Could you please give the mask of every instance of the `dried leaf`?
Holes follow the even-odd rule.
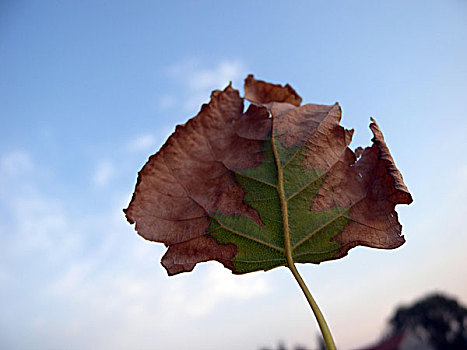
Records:
[[[378,126],[373,119],[370,127],[374,135],[372,147],[357,150],[358,157],[349,147],[353,132],[340,126],[341,112],[339,105],[300,105],[301,97],[288,84],[284,87],[256,80],[250,74],[245,81],[245,98],[253,103],[244,113],[244,101],[230,85],[224,91],[213,91],[209,105],[203,105],[198,115],[176,129],[159,152],[152,156],[140,172],[132,199],[128,208],[124,210],[129,223],[136,223],[137,233],[149,240],[163,243],[169,247],[161,262],[170,275],[192,270],[198,262],[217,260],[235,273],[239,274],[286,265],[284,250],[283,209],[287,212],[287,223],[294,262],[315,263],[344,257],[350,249],[358,245],[388,249],[395,248],[405,243],[395,209],[395,204],[410,204],[412,199],[391,156]],[[279,197],[278,188],[283,188],[284,198]],[[281,210],[281,199],[285,206]]]

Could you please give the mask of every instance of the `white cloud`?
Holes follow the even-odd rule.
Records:
[[[467,164],[463,164],[459,169],[458,173],[460,190],[459,189],[455,192],[458,194],[460,193],[462,196],[467,190]]]
[[[170,309],[174,310],[182,306],[187,313],[192,317],[197,318],[205,316],[215,309],[219,304],[235,300],[240,301],[245,301],[249,299],[259,297],[268,294],[271,290],[263,276],[259,275],[248,275],[238,276],[234,275],[228,270],[218,263],[212,263],[204,267],[203,271],[199,276],[200,280],[198,288],[194,289],[187,286],[181,280],[171,285],[171,290],[162,296],[164,305],[169,305]]]
[[[127,142],[124,149],[128,152],[132,152],[136,153],[138,152],[147,153],[145,152],[153,153],[159,149],[163,142],[170,136],[173,130],[167,126],[158,128],[155,134],[151,134],[147,133],[136,136]]]
[[[180,95],[175,100],[184,101],[181,105],[185,112],[193,114],[198,111],[201,105],[209,101],[211,91],[217,89],[224,89],[230,82],[239,83],[246,75],[246,69],[243,63],[239,60],[224,60],[213,66],[207,67],[196,60],[192,59],[181,62],[170,67],[166,71],[167,75],[175,81],[180,87]]]
[[[53,296],[60,296],[69,295],[73,293],[77,288],[82,288],[85,278],[90,273],[92,269],[92,265],[87,261],[81,262],[75,261],[73,264],[66,266],[66,271],[58,278],[52,282],[48,288],[48,292]]]
[[[5,175],[18,175],[18,174],[30,171],[32,168],[32,163],[31,159],[29,155],[23,152],[19,151],[15,151],[5,155],[1,158],[0,165],[0,174]]]
[[[216,307],[219,303],[230,300],[246,300],[267,294],[270,290],[265,279],[258,275],[253,275],[237,276],[233,275],[221,265],[214,263],[205,278],[205,288],[201,289],[202,293],[198,293],[195,297],[193,303],[190,303],[190,312],[194,315],[199,316],[206,315]]]
[[[161,257],[166,248],[143,241],[124,220],[121,208],[125,204],[109,201],[109,206],[85,215],[73,215],[66,210],[74,203],[68,198],[60,199],[49,193],[43,183],[45,178],[43,170],[31,161],[2,161],[2,171],[6,163],[8,169],[23,169],[27,167],[10,164],[28,164],[29,175],[18,178],[0,179],[0,186],[6,188],[6,197],[0,197],[0,206],[7,207],[8,220],[0,221],[0,276],[0,309],[0,328],[8,336],[5,341],[19,348],[40,347],[64,348],[71,343],[78,348],[85,349],[101,348],[106,349],[152,349],[156,339],[160,348],[169,349],[184,348],[187,343],[187,339],[173,339],[177,329],[182,326],[191,341],[201,344],[199,327],[211,327],[207,321],[216,314],[222,315],[233,303],[241,303],[266,295],[271,289],[261,275],[234,276],[218,263],[203,264],[192,273],[169,278],[155,257]],[[16,158],[11,155],[7,159],[31,159],[26,154]]]
[[[98,164],[93,175],[92,182],[93,180],[94,185],[98,186],[99,187],[106,187],[114,175],[115,173],[115,168],[113,164],[109,161],[102,161],[102,162]]]
[[[4,208],[3,213],[8,216],[8,220],[3,220],[0,226],[0,233],[3,237],[3,243],[0,247],[4,250],[1,255],[6,259],[19,259],[28,256],[32,251],[41,252],[53,250],[53,254],[48,254],[47,259],[53,259],[53,257],[64,253],[71,245],[76,243],[74,235],[68,236],[61,234],[69,229],[67,220],[65,216],[62,204],[58,201],[43,194],[38,183],[44,174],[42,169],[35,165],[28,154],[16,151],[2,157],[0,167],[0,186],[3,199],[0,204]]]
[[[9,273],[7,271],[5,267],[2,267],[0,264],[0,285],[4,285],[4,284],[8,283],[8,282],[11,277]]]
[[[197,91],[217,89],[223,88],[230,82],[244,77],[245,73],[245,69],[243,65],[240,61],[223,61],[211,69],[204,69],[193,71],[191,75],[188,78],[189,88],[193,91]]]
[[[11,241],[13,244],[12,248],[8,254],[14,253],[17,255],[21,254],[26,257],[32,251],[53,252],[48,258],[62,254],[69,249],[71,245],[77,243],[72,240],[72,235],[64,235],[63,233],[69,230],[68,223],[62,208],[61,204],[54,200],[46,197],[36,191],[28,191],[15,197],[11,198],[9,204],[11,211],[15,235]]]
[[[164,95],[160,97],[157,102],[158,107],[165,110],[171,108],[175,106],[177,101],[176,97],[172,95]]]
[[[156,138],[154,135],[148,134],[144,134],[138,136],[132,140],[127,143],[127,147],[126,148],[130,151],[134,152],[145,151],[149,149],[153,149],[155,147],[156,143]]]

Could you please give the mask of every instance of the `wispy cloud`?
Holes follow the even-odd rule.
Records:
[[[99,163],[96,168],[93,175],[92,180],[93,184],[98,187],[103,187],[107,186],[114,175],[115,173],[115,168],[113,164],[109,161],[106,160]]]
[[[167,76],[173,80],[179,88],[177,96],[169,95],[164,97],[170,101],[183,101],[181,105],[184,111],[192,114],[198,110],[202,103],[208,102],[212,90],[225,88],[230,82],[234,82],[238,87],[240,82],[246,75],[247,70],[243,62],[237,59],[223,60],[212,66],[208,66],[198,60],[192,59],[182,61],[167,68],[166,71]]]
[[[0,161],[0,174],[5,176],[6,175],[16,175],[20,173],[26,172],[32,169],[32,162],[30,157],[27,153],[19,151],[14,151],[7,154],[2,157]]]
[[[84,215],[73,215],[66,208],[74,205],[69,198],[59,198],[44,187],[42,174],[48,174],[25,153],[19,156],[12,153],[0,158],[0,173],[30,169],[20,178],[13,175],[0,177],[0,187],[5,188],[5,196],[0,198],[0,206],[7,208],[9,220],[0,221],[0,284],[0,309],[0,329],[8,336],[7,341],[20,347],[45,347],[63,348],[71,343],[81,349],[105,348],[109,349],[152,348],[156,338],[160,348],[173,349],[181,346],[180,342],[174,341],[172,331],[181,327],[187,327],[197,321],[204,322],[211,313],[226,309],[232,302],[243,302],[264,296],[272,290],[263,276],[234,276],[217,263],[201,264],[194,273],[169,279],[154,257],[163,255],[163,245],[153,245],[141,239],[125,221],[121,209],[126,204],[109,201],[109,206]],[[108,178],[105,162],[103,162],[101,184]],[[187,331],[187,336],[196,339],[198,331]],[[27,320],[22,316],[27,313]]]
[[[227,301],[237,300],[241,301],[262,296],[271,292],[271,289],[266,280],[260,276],[256,275],[234,276],[220,264],[214,263],[204,269],[203,273],[200,276],[199,287],[195,289],[189,288],[181,284],[172,284],[170,292],[163,295],[163,303],[170,306],[172,310],[178,309],[182,305],[185,311],[195,318],[202,317],[210,313],[218,305]]]
[[[164,95],[160,97],[159,96],[157,103],[158,107],[161,109],[165,110],[173,107],[176,105],[177,101],[176,97],[172,95]]]
[[[231,61],[222,61],[217,65],[210,69],[209,68],[194,70],[188,78],[188,85],[192,91],[199,91],[208,89],[210,90],[215,88],[219,89],[225,87],[230,82],[242,78],[245,73],[245,67],[241,62],[237,60]]]
[[[44,171],[34,163],[27,153],[13,152],[2,156],[0,163],[0,186],[4,195],[0,203],[4,207],[3,212],[8,216],[9,220],[3,220],[0,225],[0,234],[4,234],[3,243],[0,247],[6,250],[0,255],[7,259],[24,259],[31,255],[31,252],[41,253],[53,251],[53,254],[46,255],[47,260],[51,260],[68,253],[72,245],[77,245],[76,235],[74,235],[66,217],[63,205],[60,201],[44,194],[40,184]],[[64,235],[63,232],[69,232],[69,235]]]
[[[167,126],[163,127],[159,127],[155,133],[146,133],[135,136],[127,141],[123,150],[127,152],[134,153],[151,153],[155,152],[170,135],[173,130]]]
[[[144,134],[138,136],[127,143],[127,150],[133,152],[146,151],[155,147],[156,143],[156,138],[154,135],[150,134]]]

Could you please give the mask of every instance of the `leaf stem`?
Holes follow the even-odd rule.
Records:
[[[271,141],[272,147],[277,169],[277,176],[278,184],[277,189],[280,201],[283,225],[284,247],[284,252],[286,259],[287,266],[290,270],[301,288],[314,314],[320,328],[327,350],[336,350],[335,344],[332,337],[330,330],[326,322],[324,317],[306,285],[294,264],[290,239],[290,233],[288,219],[288,211],[287,200],[284,189],[283,168],[280,163],[279,155],[275,144],[274,127],[274,120],[273,122]]]
[[[302,278],[294,264],[289,265],[288,261],[288,267],[291,271],[303,292],[314,314],[320,328],[327,350],[336,350],[335,344],[332,335],[324,317]]]

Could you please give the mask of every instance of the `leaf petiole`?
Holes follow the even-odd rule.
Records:
[[[292,261],[292,264],[287,266],[291,271],[303,292],[316,318],[320,328],[327,350],[336,350],[335,344],[332,335],[324,317],[302,278],[299,273]]]
[[[284,253],[286,258],[287,266],[291,271],[303,292],[312,310],[319,325],[327,350],[336,350],[335,344],[328,326],[323,315],[294,264],[290,239],[290,232],[288,218],[288,212],[287,199],[284,190],[283,168],[281,165],[278,152],[275,144],[274,123],[273,123],[271,139],[272,148],[277,169],[277,174],[278,184],[277,189],[280,202],[283,225],[284,247]]]

